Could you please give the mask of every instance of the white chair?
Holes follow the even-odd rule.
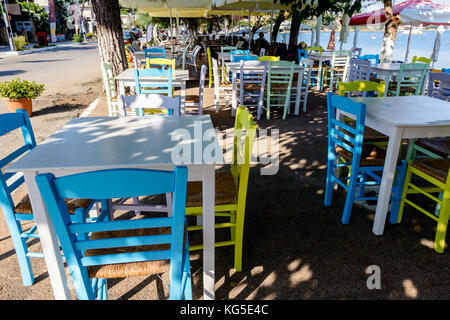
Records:
[[[197,114],[201,115],[202,113],[203,104],[204,92],[204,86],[207,68],[207,66],[206,65],[202,65],[200,76],[199,91],[198,95],[186,95],[185,104],[186,107],[195,107],[199,110],[195,111],[193,111],[187,112],[189,111],[185,110],[185,114]]]
[[[157,109],[155,110],[167,109],[168,113],[175,117],[180,115],[181,96],[169,97],[164,95],[156,94],[139,94],[135,95],[127,96],[121,94],[118,97],[119,112],[120,116],[137,115],[137,109],[144,109],[146,112],[149,109]]]
[[[116,116],[119,114],[117,96],[115,80],[112,74],[112,68],[111,64],[107,63],[102,63],[101,67],[103,79],[103,83],[106,95],[108,110],[108,116]]]
[[[214,89],[214,96],[215,112],[219,112],[219,105],[222,101],[221,97],[223,97],[225,101],[225,105],[227,106],[231,103],[232,95],[232,82],[230,81],[223,81],[225,82],[220,81],[217,60],[214,58],[212,58],[213,69]]]
[[[312,70],[314,63],[313,59],[303,58],[300,61],[299,65],[304,67],[304,71],[299,74],[297,81],[301,81],[301,84],[299,92],[297,92],[298,82],[292,85],[291,97],[292,97],[291,101],[295,102],[299,99],[303,112],[306,112],[307,102],[310,82]]]
[[[348,70],[351,53],[349,50],[338,50],[333,52],[331,63],[331,67],[325,67],[323,71],[324,73],[322,78],[321,89],[323,88],[323,83],[327,80],[329,80],[329,88],[332,92],[334,88],[337,89],[339,81],[344,81],[347,77]]]
[[[201,46],[197,45],[190,54],[186,54],[185,65],[185,66],[193,68],[196,79],[198,77],[197,64],[197,57],[201,49]]]
[[[263,108],[264,98],[264,92],[268,68],[268,61],[247,61],[241,60],[240,63],[239,84],[237,87],[237,93],[239,97],[240,106],[257,106],[258,114],[259,118]]]
[[[260,51],[259,55],[260,57],[265,56],[266,50],[265,48],[261,48]]]
[[[370,81],[371,75],[371,61],[369,60],[364,60],[355,58],[351,58],[349,64],[349,69],[347,78],[347,82],[356,81],[358,80],[363,81]]]

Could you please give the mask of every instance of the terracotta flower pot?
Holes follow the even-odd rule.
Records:
[[[16,112],[16,109],[25,109],[30,117],[32,114],[32,99],[27,98],[23,98],[15,100],[5,99],[5,102],[9,111],[12,112]]]

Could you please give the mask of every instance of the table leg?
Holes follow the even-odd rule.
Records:
[[[302,86],[303,76],[303,71],[302,69],[299,73],[298,71],[298,76],[296,92],[296,99],[295,104],[294,115],[298,115],[299,113],[300,103]]]
[[[40,236],[40,241],[52,287],[55,299],[60,300],[71,300],[71,295],[67,285],[67,280],[61,256],[58,239],[44,204],[38,187],[35,180],[37,173],[35,172],[24,173],[24,176],[30,199],[35,218],[36,225]]]
[[[386,73],[384,74],[385,84],[385,88],[384,97],[387,97],[388,93],[389,84],[391,80],[391,75],[390,73]]]
[[[180,113],[185,114],[186,112],[186,81],[181,81],[181,108],[182,112]]]
[[[233,72],[232,75],[232,116],[234,117],[236,113],[237,107],[237,85],[236,76],[236,72]]]
[[[123,81],[118,81],[119,90],[119,94],[124,95],[125,95],[125,86]]]
[[[319,59],[319,63],[318,76],[317,86],[317,90],[320,90],[321,85],[322,81],[322,65],[323,63],[322,59]]]
[[[204,300],[213,300],[215,297],[215,165],[205,165],[203,172],[203,184],[202,188],[203,206],[203,272],[204,294]]]
[[[389,136],[389,140],[382,177],[378,198],[374,222],[373,228],[372,230],[375,235],[382,235],[384,230],[392,187],[395,176],[397,163],[403,132],[403,128],[396,128],[393,133]]]

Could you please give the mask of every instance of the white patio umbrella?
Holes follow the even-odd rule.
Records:
[[[353,42],[353,48],[356,48],[357,47],[358,37],[359,31],[359,27],[355,27]]]
[[[349,23],[350,17],[346,14],[345,13],[342,19],[340,35],[339,40],[341,42],[340,46],[340,50],[342,50],[343,44],[343,43],[347,43],[349,34]]]
[[[316,39],[314,45],[316,47],[320,47],[320,38],[322,23],[322,15],[320,15],[317,19],[316,23],[315,30]]]
[[[441,42],[441,39],[442,35],[445,30],[445,29],[442,25],[438,27],[434,45],[433,50],[432,57],[431,55],[432,63],[432,67],[434,67],[434,64],[437,62],[439,54]]]

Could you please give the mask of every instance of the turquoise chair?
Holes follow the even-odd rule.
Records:
[[[428,65],[425,63],[418,62],[420,63],[415,63],[401,64],[400,67],[396,82],[390,82],[388,88],[388,94],[396,96],[412,94],[413,95],[420,95],[422,90],[423,85],[427,71]]]
[[[158,47],[154,47],[152,48],[148,48],[144,49],[145,59],[146,61],[148,57],[149,58],[151,59],[154,58],[165,58],[165,49],[163,48]]]
[[[230,53],[230,61],[233,61],[233,56],[236,55],[245,55],[249,56],[250,55],[250,51],[248,50],[231,50]]]
[[[384,166],[385,150],[374,145],[363,144],[366,105],[361,103],[358,103],[346,97],[338,96],[329,92],[327,93],[328,115],[328,162],[324,206],[331,206],[333,188],[335,183],[344,188],[347,192],[343,215],[341,221],[344,224],[348,224],[350,219],[352,208],[354,201],[358,201],[377,200],[377,197],[369,196],[365,196],[365,186],[375,186],[380,185]],[[393,186],[392,206],[390,219],[391,223],[397,223],[397,219],[401,198],[405,175],[407,167],[407,162],[403,160],[397,165],[397,174]],[[354,127],[346,124],[340,121],[336,118],[337,110],[342,111],[347,114],[352,115],[355,121]],[[337,169],[348,168],[349,172],[347,177],[336,176]]]
[[[249,61],[254,61],[258,60],[258,58],[257,56],[253,56],[245,55],[247,56],[240,55],[236,55],[238,56],[233,56],[232,61],[232,62]]]
[[[380,62],[380,58],[379,54],[374,54],[376,55],[370,54],[366,55],[360,55],[359,54],[358,59],[364,60],[368,60],[372,62],[372,64],[379,64]]]
[[[442,72],[446,73],[450,73],[450,68],[442,68]]]
[[[138,169],[117,169],[94,171],[56,178],[53,174],[40,174],[35,178],[66,259],[77,296],[79,300],[107,299],[106,279],[159,274],[170,270],[170,299],[192,299],[191,279],[185,208],[188,169],[183,166],[177,166],[174,171],[165,171]],[[168,217],[156,217],[136,219],[109,219],[109,203],[111,198],[127,198],[167,193],[173,191],[172,214]],[[92,197],[101,203],[101,213],[96,223],[73,223],[68,218],[67,209],[62,199],[76,196],[80,198]],[[77,240],[76,234],[86,235],[84,241]]]
[[[19,173],[3,173],[2,169],[24,154],[36,147],[35,139],[32,127],[26,110],[17,110],[17,113],[10,113],[0,114],[0,136],[3,136],[16,130],[21,129],[25,143],[24,145],[0,160],[0,203],[14,246],[18,260],[23,284],[28,287],[34,283],[34,277],[30,258],[44,258],[43,252],[29,252],[27,241],[38,238],[37,228],[35,224],[29,230],[22,230],[21,221],[34,222],[34,217],[28,195],[15,205],[11,195],[14,190],[23,185],[24,181],[23,175]],[[72,199],[67,201],[72,220],[82,222],[84,218],[92,207],[95,202],[88,200]],[[75,212],[74,205],[84,208]]]
[[[305,49],[300,49],[299,47],[298,52],[298,61],[300,62],[302,58],[307,58],[307,50]]]

